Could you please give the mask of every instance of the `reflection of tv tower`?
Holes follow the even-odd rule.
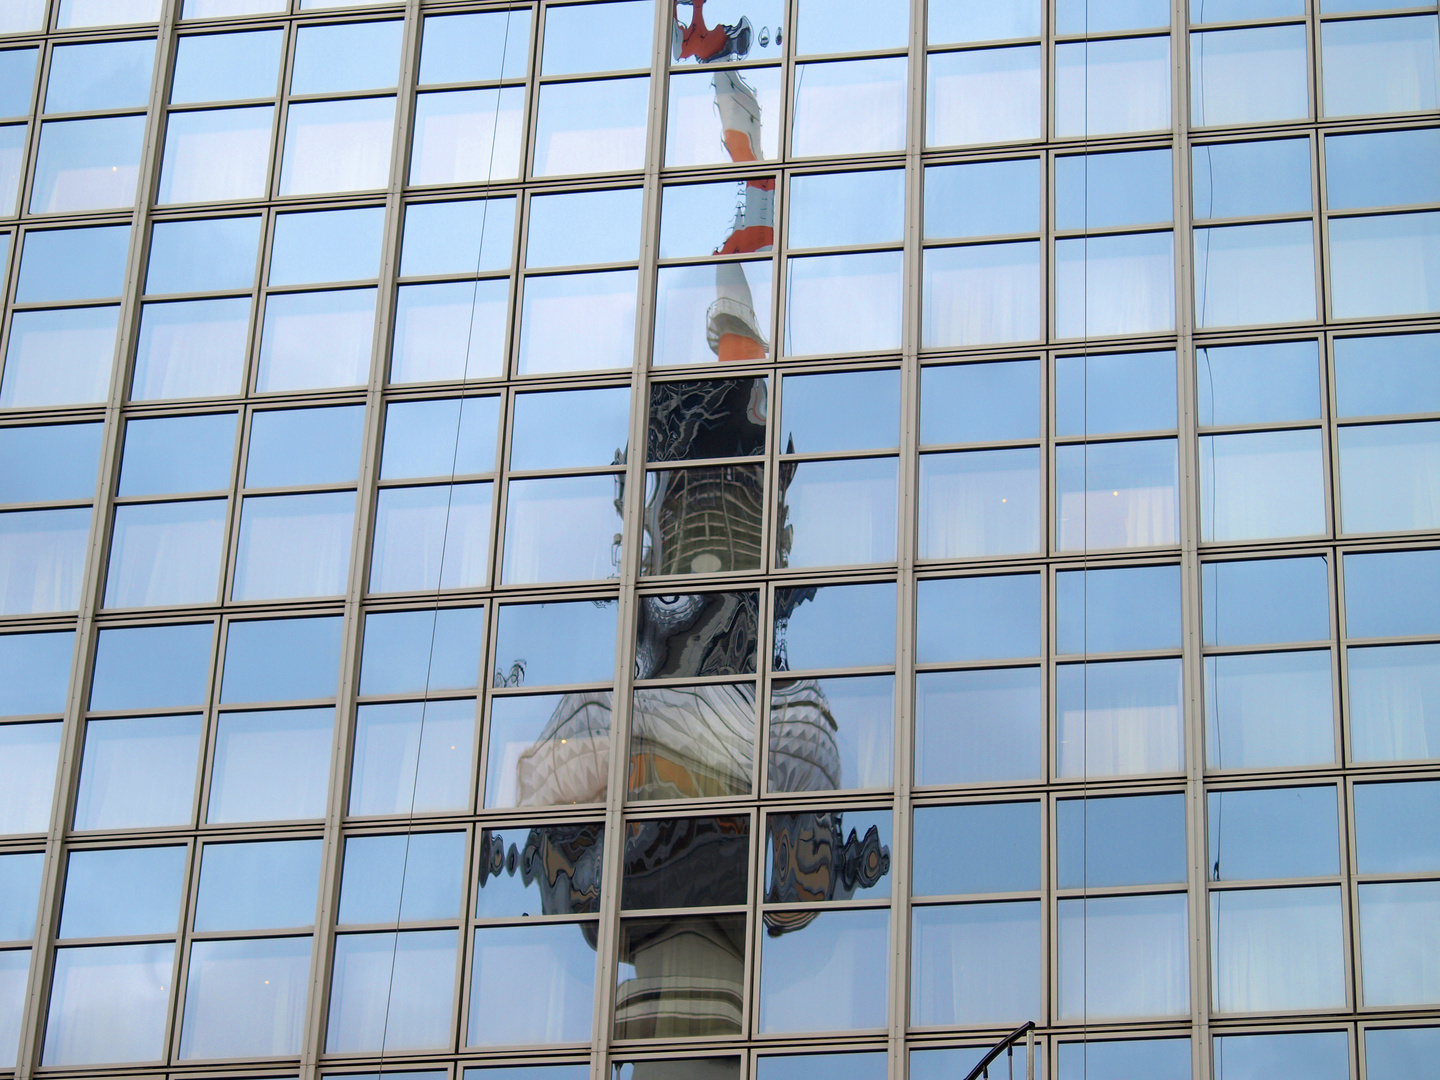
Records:
[[[757,318],[750,289],[741,263],[725,263],[716,267],[717,297],[707,311],[707,342],[722,362],[764,359],[768,347],[763,328]],[[724,145],[732,162],[761,161],[761,110],[755,91],[736,70],[717,70],[713,80]],[[672,24],[672,54],[676,60],[692,57],[701,64],[743,59],[750,49],[752,29],[749,19],[742,16],[738,23],[706,26],[703,15],[704,0],[689,0],[693,10],[688,27],[678,21],[679,0],[674,1],[677,15]],[[768,251],[773,247],[775,180],[768,177],[742,181],[732,229],[716,250],[717,255]]]

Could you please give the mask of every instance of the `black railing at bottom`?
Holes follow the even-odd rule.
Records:
[[[989,1075],[989,1066],[1004,1052],[1008,1052],[1013,1061],[1014,1048],[1018,1040],[1034,1030],[1036,1026],[1035,1021],[1028,1021],[1005,1037],[984,1056],[964,1080],[978,1080]]]

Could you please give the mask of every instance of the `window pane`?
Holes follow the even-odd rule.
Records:
[[[911,891],[913,896],[935,896],[1039,891],[1041,884],[1041,804],[1037,802],[990,803],[955,806],[923,806],[914,810],[914,866]]]
[[[291,95],[304,95],[392,88],[397,82],[403,22],[399,20],[300,26],[296,33],[295,57],[291,79]]]
[[[495,12],[429,17],[424,20],[419,80],[421,84],[491,81],[503,78],[523,78],[527,72],[530,34],[530,10],[521,8]]]
[[[665,165],[675,167],[777,159],[779,155],[780,75],[779,68],[747,68],[740,70],[722,69],[717,72],[676,73],[670,76]]]
[[[1060,761],[1059,772],[1061,776],[1099,776],[1171,772],[1183,768],[1181,699],[1182,681],[1180,660],[1161,659],[1093,664],[1061,665],[1056,671]]]
[[[635,822],[627,828],[621,907],[628,910],[712,906],[743,903],[748,895],[749,825],[748,817],[684,817]],[[689,873],[689,866],[695,859],[704,857],[711,872],[702,877]],[[828,819],[822,812],[815,826],[822,829]]]
[[[248,354],[250,302],[248,298],[143,305],[131,400],[154,400],[234,394],[241,391]]]
[[[1267,1077],[1273,1080],[1349,1080],[1348,1034],[1342,1031],[1286,1034],[1217,1036],[1214,1040],[1215,1080],[1247,1080],[1252,1077]]]
[[[893,751],[894,677],[888,675],[851,678],[813,679],[772,682],[769,727],[768,788],[772,792],[837,790],[885,787],[892,783],[891,759]]]
[[[895,555],[896,479],[897,465],[893,458],[824,462],[799,463],[782,495],[778,516],[781,521],[777,565],[794,567],[837,565],[894,561]],[[844,514],[838,513],[841,506],[847,507]]]
[[[36,68],[39,49],[9,49],[0,54],[0,116],[24,116],[30,114],[34,88]],[[0,17],[0,32],[11,33],[21,28],[17,24],[26,19],[21,9],[34,4],[34,0],[21,0],[21,3],[11,3]],[[43,11],[38,14],[38,19],[43,21]]]
[[[1321,418],[1321,403],[1318,348],[1313,340],[1292,342],[1197,349],[1198,422],[1203,426],[1279,422]]]
[[[61,0],[57,23],[57,28],[112,25],[116,24],[154,22],[158,20],[161,0]]]
[[[59,935],[63,938],[85,938],[174,933],[178,929],[181,897],[185,887],[187,854],[185,846],[73,851],[69,854]]]
[[[1044,741],[1044,703],[1040,668],[1015,668],[995,670],[916,674],[916,723],[915,784],[923,785],[998,782],[1041,778]]]
[[[1172,430],[1177,421],[1175,355],[1173,351],[1146,352],[1058,357],[1055,361],[1055,434],[1065,436],[1090,436],[1131,431]]]
[[[1169,330],[1174,326],[1173,236],[1167,232],[1062,240],[1056,241],[1056,333],[1063,337],[1084,337]]]
[[[0,1059],[10,1063],[16,1059],[19,1045],[21,1021],[24,1009],[31,954],[31,949],[0,950],[0,1006],[4,1019],[0,1021]]]
[[[415,185],[472,183],[511,179],[519,176],[525,104],[524,87],[499,88],[418,94],[415,102],[414,139],[410,167],[410,182]]]
[[[1317,534],[1326,531],[1323,453],[1323,438],[1320,430],[1307,430],[1200,437],[1202,539],[1228,541]]]
[[[349,812],[353,815],[407,814],[462,810],[471,804],[470,790],[475,726],[475,701],[465,700],[361,706],[357,710],[354,757]]]
[[[1182,635],[1180,567],[1176,566],[1152,566],[1127,568],[1060,571],[1056,577],[1056,649],[1063,654],[1085,654],[1180,648]]]
[[[381,479],[395,479],[487,473],[494,470],[500,399],[496,397],[468,397],[417,401],[393,402],[386,407]]]
[[[0,428],[0,502],[15,503],[46,501],[88,501],[93,497],[98,467],[102,424],[91,423]]]
[[[604,825],[591,823],[531,827],[520,845],[511,842],[507,848],[503,832],[485,828],[479,835],[481,870],[475,907],[477,918],[505,918],[592,913],[599,912],[604,840]],[[454,887],[458,898],[460,886],[458,877]],[[523,825],[509,836],[519,835]],[[555,859],[563,860],[563,865],[555,865]]]
[[[791,259],[787,265],[785,347],[786,355],[891,350],[898,349],[901,340],[903,261],[901,252],[882,252]]]
[[[43,833],[48,829],[60,747],[61,723],[48,723],[0,725],[0,834]]]
[[[89,508],[81,510],[61,510],[0,513],[0,614],[8,615],[73,610],[78,607],[90,513]]]
[[[427,832],[404,835],[350,837],[346,842],[339,923],[353,925],[424,921],[460,918],[462,884],[465,873],[465,834],[460,832],[437,833]]]
[[[1440,551],[1422,550],[1348,555],[1344,558],[1347,634],[1352,637],[1433,635],[1440,632],[1436,601],[1440,591]]]
[[[1039,656],[1041,652],[1041,628],[1043,617],[1042,584],[1039,574],[1014,574],[1010,575],[923,580],[917,584],[916,659],[921,664]]]
[[[650,678],[748,674],[755,673],[758,631],[758,597],[755,592],[707,593],[641,597],[637,634],[637,678]]]
[[[1171,122],[1169,37],[1146,37],[1056,45],[1055,129],[1057,137],[1080,136],[1170,128]]]
[[[269,282],[270,286],[320,283],[376,278],[380,262],[384,209],[379,207],[361,209],[277,215],[272,243]]]
[[[591,1038],[596,954],[584,935],[586,924],[482,928],[475,931],[469,1017],[464,1042],[466,1046],[521,1045],[586,1041]],[[513,977],[516,971],[526,971],[530,976],[521,982]]]
[[[926,249],[922,260],[922,340],[925,347],[961,346],[1034,340],[1042,336],[1040,325],[1040,244],[1029,242]]]
[[[97,642],[90,708],[97,711],[198,706],[205,704],[214,624],[208,622],[188,625],[115,628],[100,630]]]
[[[1056,229],[1093,229],[1173,221],[1173,192],[1170,150],[1148,150],[1135,152],[1061,156],[1055,162]]]
[[[1037,158],[1019,160],[969,163],[928,167],[925,171],[924,235],[926,240],[1038,232],[1040,212],[1040,163]]]
[[[557,83],[541,86],[535,130],[534,172],[536,176],[639,170],[644,164],[649,88],[649,78],[635,78],[592,82]]]
[[[15,214],[22,174],[23,156],[27,140],[27,124],[0,126],[0,214],[7,216]]]
[[[882,152],[903,149],[905,134],[905,90],[907,62],[899,57],[801,65],[797,73],[791,152],[798,157]]]
[[[829,911],[781,935],[766,936],[762,945],[758,1025],[761,1032],[853,1030],[884,1027],[887,1023],[889,910]]]
[[[1194,147],[1192,151],[1192,180],[1194,195],[1194,214],[1197,219],[1255,216],[1310,210],[1312,205],[1310,175],[1310,143],[1306,138],[1244,143],[1221,143]],[[1334,209],[1334,174],[1332,170],[1328,177],[1332,193],[1330,205]]]
[[[373,288],[326,292],[281,294],[267,297],[256,387],[257,392],[265,392],[361,385],[367,381],[370,367],[376,293]]]
[[[718,914],[683,919],[630,919],[621,924],[615,1007],[615,1038],[670,1038],[711,1035],[739,1034],[744,1002],[744,914]],[[658,972],[641,977],[641,972]]]
[[[1202,326],[1242,325],[1290,321],[1307,321],[1315,318],[1313,234],[1309,222],[1296,222],[1195,230],[1196,271],[1196,300]]]
[[[934,54],[928,58],[926,146],[941,146],[1033,140],[1042,136],[1041,51],[1037,45]]]
[[[1440,835],[1433,826],[1440,821],[1440,784],[1432,782],[1357,784],[1353,793],[1356,828],[1357,870],[1361,873],[1408,873],[1440,870]]]
[[[894,660],[896,593],[893,583],[850,586],[830,586],[817,589],[779,590],[775,599],[774,664],[775,670],[798,670],[892,664]]]
[[[1350,649],[1347,656],[1350,680],[1351,752],[1356,761],[1422,759],[1440,757],[1440,648],[1431,644],[1382,648]]]
[[[135,202],[145,121],[143,115],[96,119],[48,122],[42,125],[30,208],[32,213],[56,213],[133,207]]]
[[[439,931],[340,935],[336,940],[326,1047],[329,1052],[389,1051],[447,1047],[453,1037],[452,1010],[459,934],[455,929]]]
[[[985,0],[954,0],[954,2],[930,7],[928,13],[928,40],[931,45],[1040,36],[1040,5],[1034,0],[1002,0],[998,3]]]
[[[1189,1012],[1188,916],[1185,894],[1091,898],[1058,901],[1059,1014],[1064,1019],[1182,1015]]]
[[[912,913],[911,1023],[915,1025],[1003,1026],[1038,1014],[1042,998],[1040,903],[1031,901],[916,907]]]
[[[48,1065],[71,1065],[158,1060],[165,1056],[164,1042],[175,946],[171,943],[109,946],[57,950],[42,1061]]]
[[[509,340],[508,317],[510,287],[507,279],[400,286],[397,296],[391,381],[397,383],[492,378],[502,373]],[[368,354],[370,330],[356,325],[356,332],[364,334],[364,349]],[[368,368],[368,355],[363,362]]]
[[[283,31],[277,29],[252,32],[185,36],[177,44],[174,74],[170,97],[172,104],[198,103],[271,97],[275,96],[283,45]]]
[[[762,560],[763,470],[762,466],[725,465],[708,467],[650,472],[647,477],[647,504],[643,553],[646,574],[686,574],[758,569]]]
[[[22,408],[102,402],[107,396],[116,342],[119,307],[98,307],[16,312],[12,317],[3,378],[0,384],[0,408]]]
[[[479,682],[485,622],[485,607],[446,608],[417,611],[373,612],[365,617],[364,646],[360,685],[360,694],[388,694],[474,688]]]
[[[1336,760],[1331,661],[1329,651],[1209,657],[1204,660],[1207,766],[1222,769],[1276,767],[1329,763]]]
[[[370,585],[371,592],[396,592],[471,587],[483,584],[488,574],[489,538],[491,514],[491,484],[485,483],[384,489],[378,496]]]
[[[1339,887],[1211,892],[1211,956],[1214,1009],[1223,1012],[1248,1012],[1343,1007],[1346,1001],[1344,959],[1344,925]]]
[[[886,1076],[887,1058],[883,1052],[792,1055],[769,1055],[756,1058],[756,1080],[800,1080],[816,1074],[812,1069],[835,1080],[881,1080]]]
[[[532,268],[624,262],[633,262],[639,255],[642,191],[639,187],[554,194],[536,194],[531,197],[524,265]]]
[[[1408,530],[1432,528],[1440,516],[1440,506],[1431,488],[1440,463],[1440,423],[1424,423],[1345,427],[1339,428],[1342,529],[1347,532]]]
[[[1192,124],[1198,126],[1251,123],[1304,118],[1309,115],[1306,51],[1307,28],[1301,24],[1191,34]]]
[[[1040,363],[1036,359],[1004,362],[935,366],[922,369],[920,439],[922,445],[1029,439],[1037,439],[1040,434]]]
[[[131,420],[126,425],[123,463],[119,488],[119,495],[173,494],[223,489],[229,486],[236,431],[236,413]]]
[[[1433,357],[1440,343],[1440,336],[1432,334],[1409,334],[1378,337],[1337,338],[1334,342],[1336,381],[1336,411],[1341,417],[1440,411],[1440,382],[1436,381]]]
[[[446,202],[411,203],[406,209],[401,258],[401,275],[466,274],[507,269],[513,261],[512,249],[515,227],[516,199],[510,197]]]
[[[920,460],[920,557],[925,558],[956,558],[1034,552],[1040,550],[1040,465],[1038,448],[923,455]]]
[[[285,144],[280,180],[280,195],[297,195],[364,190],[385,187],[389,172],[394,97],[293,104],[288,111]]]
[[[122,292],[131,230],[127,225],[93,228],[31,231],[25,235],[15,299],[19,304],[115,297]]]
[[[286,0],[184,0],[183,18],[190,19],[212,17],[235,14],[255,14],[286,10]]]
[[[903,239],[905,190],[903,169],[797,175],[790,181],[789,248],[818,247],[899,242]]]
[[[615,477],[606,475],[509,482],[502,581],[508,584],[576,580],[594,580],[614,577],[620,525]]]
[[[710,798],[747,794],[751,791],[751,766],[754,758],[756,725],[755,688],[749,683],[636,689],[631,720],[629,795],[635,800]],[[517,770],[524,784],[528,763],[522,758]],[[553,717],[546,731],[555,726]]]
[[[233,597],[237,600],[339,595],[345,592],[348,569],[355,496],[353,492],[256,498],[244,499],[237,550]]]
[[[1425,1061],[1432,1060],[1435,1050],[1440,1047],[1440,1028],[1371,1028],[1364,1032],[1364,1050],[1366,1062],[1366,1073],[1370,1080],[1420,1080],[1426,1068]]]
[[[1056,803],[1057,886],[1063,889],[1183,883],[1187,875],[1185,800],[1180,794],[1089,799],[1066,799]]]
[[[1169,11],[1163,0],[1062,0],[1057,0],[1056,17],[1056,34],[1090,34],[1120,30],[1169,27]]]
[[[233,622],[228,627],[225,655],[225,672],[221,695],[221,703],[240,703],[335,697],[341,649],[341,620],[337,617]]]
[[[203,720],[197,715],[89,721],[86,726],[84,751],[74,821],[76,830],[185,825],[193,821],[195,783]]]
[[[231,941],[200,941],[192,943],[179,1054],[182,1059],[294,1055],[300,1051],[306,1007],[311,945],[309,936]]]
[[[518,806],[593,803],[604,802],[607,785],[612,697],[610,691],[592,691],[562,695],[504,697],[492,699],[484,803],[487,808]]]
[[[56,46],[52,51],[44,109],[48,113],[77,112],[145,107],[148,101],[156,42],[152,39]]]
[[[1388,19],[1374,19],[1324,22],[1322,28],[1324,114],[1334,116],[1427,110],[1440,106],[1437,78],[1440,74],[1440,42],[1435,15]]]
[[[227,524],[227,500],[117,506],[104,605],[111,608],[164,606],[215,601]]]
[[[1115,442],[1057,446],[1055,453],[1058,547],[1069,550],[1157,546],[1178,542],[1177,445],[1173,439],[1133,442]]]
[[[42,852],[0,855],[0,896],[3,900],[3,907],[0,911],[0,940],[15,941],[27,940],[34,936],[44,857]]]
[[[245,473],[245,486],[254,488],[345,483],[357,480],[365,411],[362,405],[324,408],[259,411],[253,414]]]
[[[771,321],[773,269],[769,262],[728,262],[711,265],[666,267],[659,270],[653,361],[654,366],[763,358],[768,355]]]
[[[1281,879],[1339,874],[1339,851],[1337,795],[1333,786],[1209,792],[1208,796],[1209,880]]]
[[[502,606],[499,615],[494,677],[495,686],[539,686],[611,681],[614,675],[616,631],[618,606],[613,599],[567,603],[550,603]]]
[[[0,716],[18,716],[41,713],[58,713],[64,711],[74,640],[73,630],[55,633],[11,634],[0,636]]]
[[[1396,315],[1440,310],[1440,288],[1429,284],[1440,270],[1440,212],[1389,216],[1335,219],[1330,222],[1331,254],[1332,308],[1336,318]]]
[[[239,217],[175,222],[158,222],[153,226],[146,281],[146,293],[153,294],[225,290],[248,290],[253,286],[261,222],[260,217]]]
[[[645,35],[653,29],[654,6],[651,0],[625,0],[593,7],[565,6],[547,14],[541,68],[542,75],[561,75],[596,71],[646,68],[650,67],[650,50],[645,47]]]
[[[1151,1080],[1191,1080],[1191,1045],[1188,1037],[1142,1040],[1071,1042],[1062,1043],[1059,1048],[1060,1080],[1118,1080],[1139,1075]]]
[[[223,713],[218,720],[207,820],[211,823],[280,820],[318,819],[324,817],[335,710],[321,708],[275,712]]]
[[[1327,137],[1325,143],[1328,207],[1333,210],[1392,206],[1440,201],[1435,169],[1440,152],[1440,129],[1403,130]]]
[[[516,397],[510,449],[510,465],[513,470],[601,467],[623,462],[629,427],[630,393],[627,387],[597,390],[522,394]],[[658,399],[665,389],[652,387],[652,398]],[[658,456],[652,449],[650,457]]]
[[[193,927],[198,932],[213,931],[261,930],[311,926],[315,920],[321,864],[321,840],[210,844],[204,846]]]
[[[522,309],[522,327],[518,364],[519,373],[534,375],[603,368],[629,368],[633,359],[638,273],[632,269],[597,273],[533,277],[526,279]]]
[[[262,197],[266,192],[269,169],[270,142],[274,108],[270,105],[247,108],[169,114],[158,200],[160,204],[221,201]]]

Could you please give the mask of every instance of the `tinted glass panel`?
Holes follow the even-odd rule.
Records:
[[[895,586],[888,584],[778,590],[775,601],[774,666],[777,671],[893,664],[895,647]]]
[[[228,629],[221,700],[225,702],[243,702],[330,697],[336,692],[340,652],[341,618],[320,618],[232,623]]]
[[[1179,566],[1062,572],[1056,576],[1057,647],[1061,653],[1096,653],[1179,647],[1181,638],[1180,595],[1181,579]]]
[[[98,639],[90,703],[92,711],[204,705],[208,680],[213,623],[201,623],[180,626],[120,628],[101,631]]]
[[[203,850],[194,926],[196,931],[236,931],[308,926],[314,922],[321,861],[321,840],[308,840],[206,845]]]
[[[1212,792],[1208,795],[1210,868],[1211,880],[1306,877],[1339,872],[1339,848],[1335,787],[1315,787]]]
[[[1185,800],[1179,794],[1061,801],[1057,804],[1057,867],[1059,888],[1085,888],[1182,882],[1186,879]]]
[[[186,865],[186,849],[182,846],[148,848],[131,848],[71,852],[67,864],[64,905],[61,913],[60,936],[71,938],[173,933],[177,929]]]
[[[1016,802],[916,808],[914,815],[914,869],[912,891],[915,896],[992,893],[1039,890],[1041,881],[1041,804],[1037,802]]]
[[[615,642],[618,605],[614,600],[524,605],[505,605],[500,610],[493,681],[495,686],[539,686],[612,681],[615,669]]]

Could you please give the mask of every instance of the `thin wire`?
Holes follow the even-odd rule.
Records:
[[[1084,138],[1086,151],[1083,157],[1082,237],[1082,466],[1084,479],[1082,505],[1082,708],[1084,717],[1082,735],[1082,909],[1082,1063],[1084,1074],[1088,1079],[1088,1001],[1089,997],[1088,928],[1089,879],[1088,874],[1089,834],[1088,825],[1089,727],[1090,720],[1088,639],[1089,621],[1088,593],[1089,555],[1088,513],[1090,493],[1088,422],[1089,355],[1089,314],[1088,291],[1090,271],[1088,256],[1089,226],[1089,0],[1084,1]]]
[[[452,449],[452,462],[437,574],[437,580],[420,720],[415,747],[415,762],[412,774],[410,805],[408,810],[388,986],[381,1029],[381,1045],[377,1070],[383,1070],[385,1052],[388,1042],[388,1020],[393,998],[400,929],[403,921],[403,907],[418,790],[418,783],[438,627],[438,617],[444,586],[445,561],[466,399],[464,392],[470,384],[469,369],[486,230],[501,105],[505,88],[503,84],[508,54],[508,41],[512,10],[507,8],[499,71],[500,86],[496,86],[496,102],[484,192],[481,202],[481,217],[465,353],[465,365],[461,382],[461,394],[457,398],[456,423]]]

